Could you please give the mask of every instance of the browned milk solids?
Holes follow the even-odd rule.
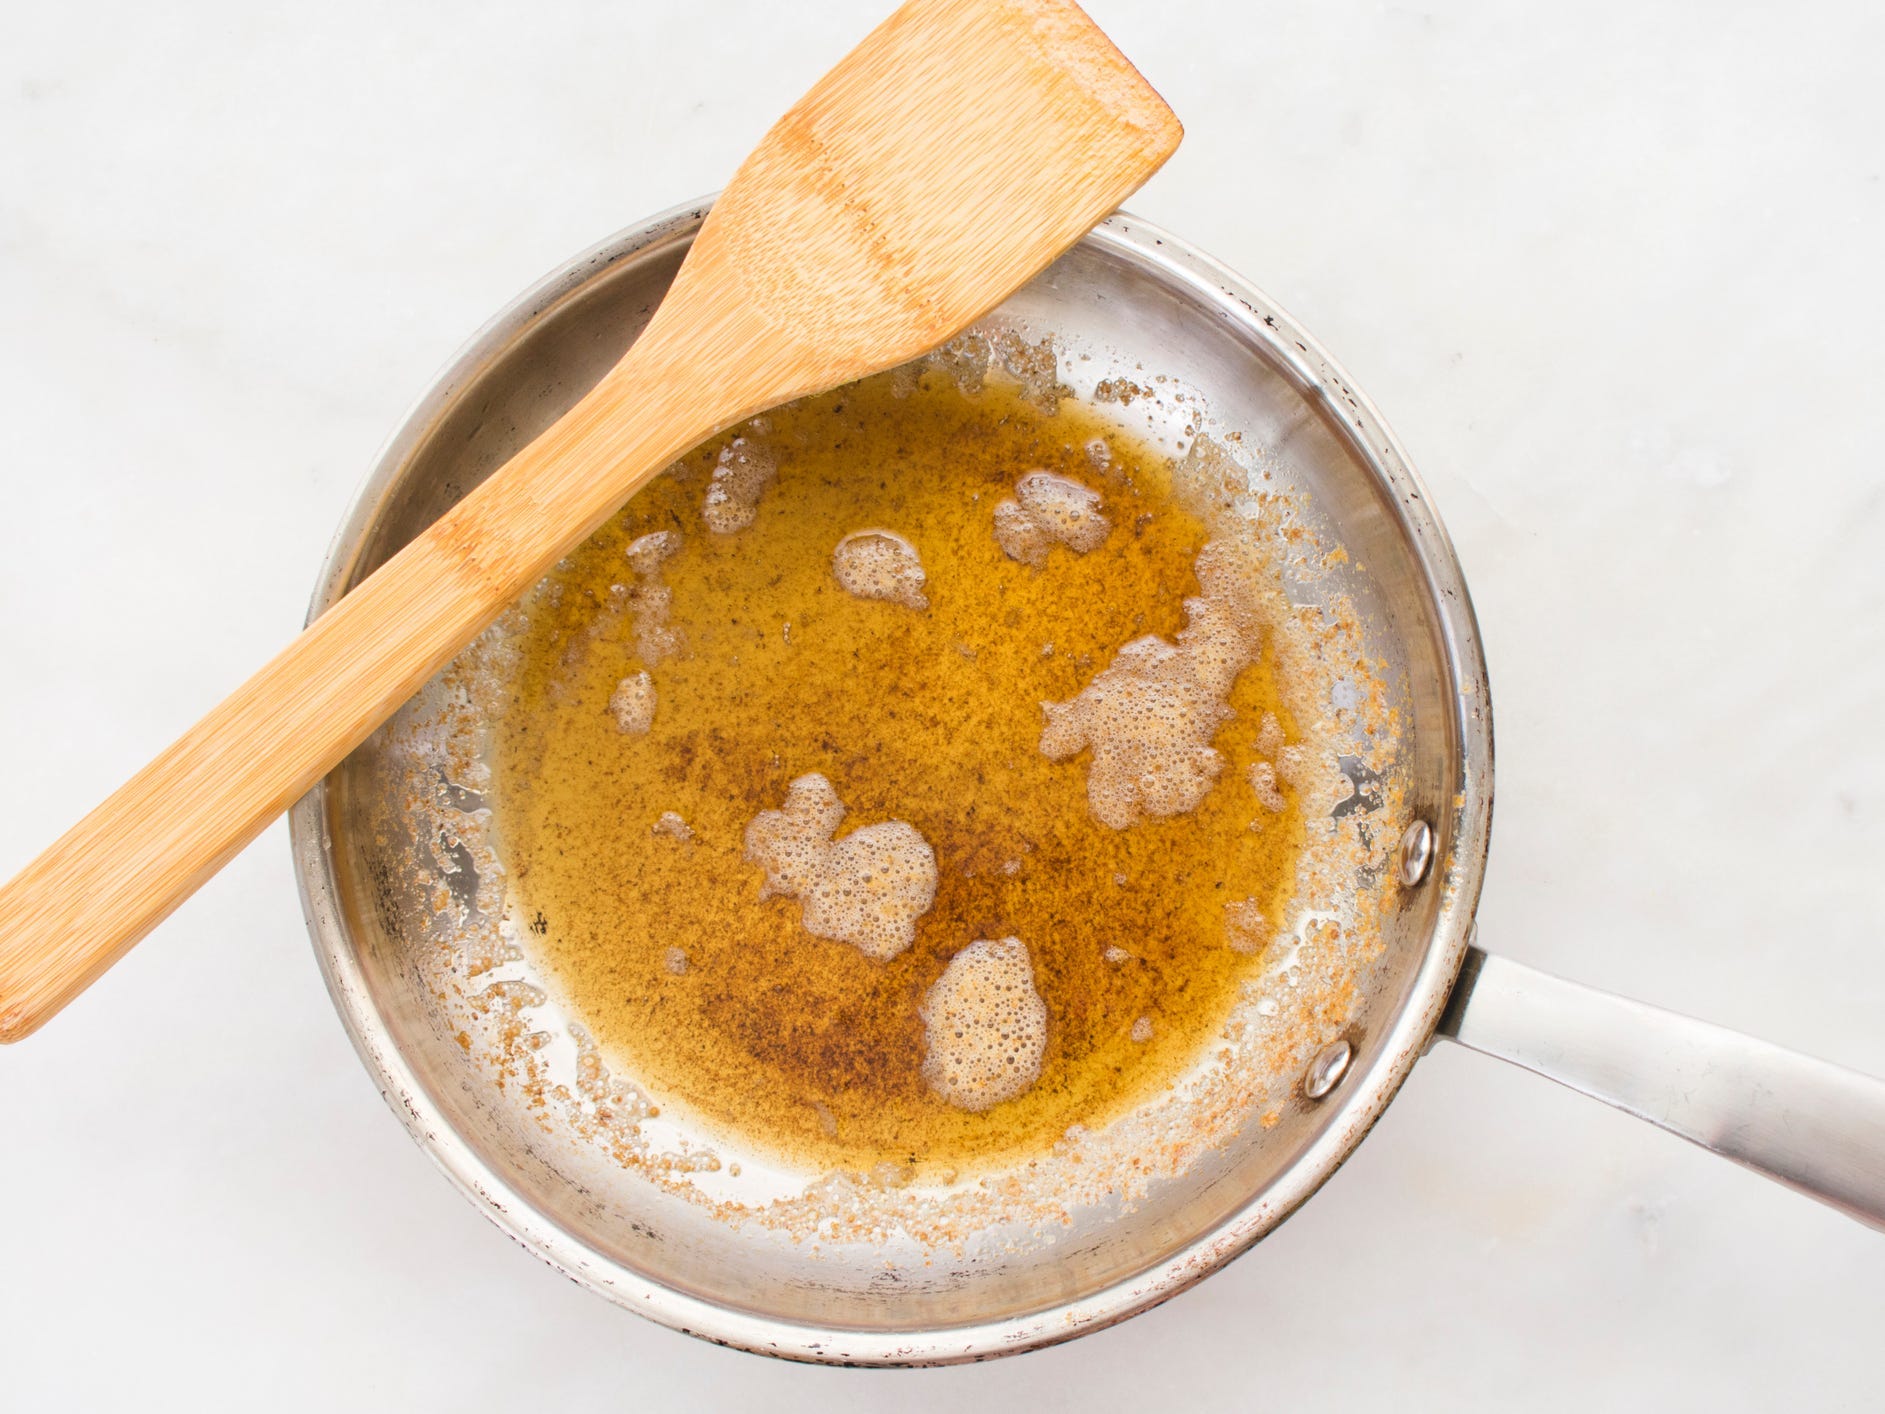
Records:
[[[1089,752],[1056,762],[1042,753],[1043,703],[1073,700],[1131,639],[1179,636],[1205,528],[1171,499],[1169,461],[1069,401],[1051,415],[1000,386],[967,396],[934,368],[915,381],[906,370],[797,404],[693,452],[562,565],[536,603],[497,758],[513,898],[539,960],[606,1054],[654,1097],[798,1164],[861,1169],[889,1162],[931,1177],[1046,1150],[1073,1124],[1094,1127],[1165,1088],[1211,1046],[1284,908],[1304,835],[1294,790],[1265,806],[1250,778],[1291,723],[1265,653],[1234,677],[1228,721],[1207,723],[1224,768],[1195,809],[1117,829],[1097,820],[1088,800]],[[803,898],[762,892],[767,872],[745,855],[747,828],[808,773],[822,774],[845,811],[834,838],[888,821],[907,822],[935,854],[934,903],[915,920],[913,943],[890,956],[806,931]],[[1038,1083],[977,1113],[945,1102],[926,1078],[924,1001],[959,952],[1022,942],[1048,1022]],[[1016,483],[1043,469],[1061,482]]]

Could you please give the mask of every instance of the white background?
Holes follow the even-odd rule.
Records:
[[[1885,13],[1869,0],[1254,5],[1094,0],[1092,9],[1182,114],[1187,143],[1133,206],[1246,273],[1329,345],[1402,435],[1454,531],[1483,623],[1498,715],[1498,811],[1480,938],[1491,949],[1884,1074],[1885,690]],[[709,1347],[611,1309],[503,1239],[447,1187],[378,1099],[331,1012],[309,953],[279,825],[68,1013],[0,1064],[0,1408],[1062,1408],[1876,1408],[1885,1238],[1555,1086],[1448,1047],[1424,1061],[1383,1124],[1319,1197],[1252,1255],[1153,1314],[1066,1347],[973,1369],[868,1373],[790,1367]],[[381,440],[465,335],[538,274],[619,226],[717,186],[774,115],[878,17],[883,4],[328,1],[320,5],[14,3],[0,14],[0,876],[11,872],[294,631],[326,541]]]

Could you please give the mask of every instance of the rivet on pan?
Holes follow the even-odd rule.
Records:
[[[1311,1100],[1319,1100],[1327,1096],[1343,1078],[1352,1058],[1352,1049],[1348,1040],[1339,1040],[1324,1048],[1311,1063],[1304,1075],[1303,1092]]]
[[[1410,888],[1419,885],[1427,876],[1432,864],[1434,848],[1434,839],[1431,827],[1424,821],[1417,820],[1407,828],[1401,839],[1398,851],[1398,876],[1402,885]]]

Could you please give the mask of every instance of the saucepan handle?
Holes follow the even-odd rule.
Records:
[[[1885,1082],[1736,1032],[1546,974],[1471,947],[1437,1032],[1473,1050],[1507,1061],[1623,1110],[1811,1196],[1876,1229],[1885,1230]]]

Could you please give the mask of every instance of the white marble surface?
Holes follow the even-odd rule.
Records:
[[[1405,439],[1456,534],[1486,634],[1499,721],[1499,807],[1481,941],[1520,958],[1885,1074],[1885,744],[1885,276],[1885,18],[1871,1],[1606,0],[1565,10],[1497,3],[1255,5],[1094,0],[1093,9],[1170,97],[1190,129],[1184,150],[1135,203],[1263,285],[1333,348]],[[1153,1314],[1065,1348],[967,1370],[872,1374],[787,1367],[708,1347],[613,1310],[503,1240],[437,1176],[378,1099],[330,1011],[310,956],[277,826],[56,1025],[0,1058],[0,1405],[9,1408],[1131,1408],[1876,1408],[1885,1239],[1597,1105],[1468,1053],[1435,1053],[1350,1165],[1258,1252]],[[380,440],[465,335],[539,272],[623,223],[716,186],[768,119],[878,14],[881,4],[335,1],[317,6],[107,3],[7,7],[0,31],[0,732],[7,743],[0,873],[10,872],[293,631],[325,542]]]

